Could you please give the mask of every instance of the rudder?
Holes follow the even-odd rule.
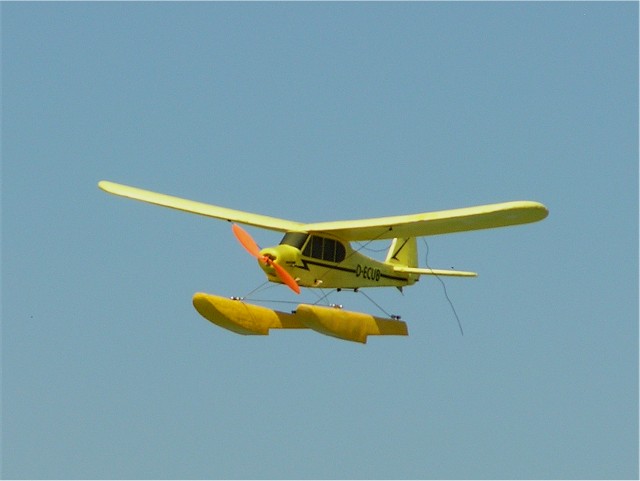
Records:
[[[385,262],[400,266],[409,267],[418,267],[418,256],[417,241],[415,237],[411,237],[409,238],[394,238],[389,249]]]

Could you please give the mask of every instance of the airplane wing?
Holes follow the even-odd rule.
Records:
[[[292,231],[301,231],[302,223],[261,215],[226,208],[167,195],[102,180],[98,185],[103,190],[112,194],[149,203],[174,209],[220,219],[259,227],[267,229],[285,232]]]
[[[256,214],[241,211],[189,200],[102,180],[98,185],[104,191],[116,195],[170,208],[215,218],[282,232],[296,232],[323,233],[333,235],[345,241],[374,240],[389,239],[397,237],[418,237],[523,224],[539,221],[545,218],[548,214],[546,207],[538,202],[526,201],[509,202],[435,212],[358,220],[312,223],[308,224]]]
[[[302,225],[302,230],[311,233],[317,232],[331,234],[343,240],[351,241],[389,239],[397,237],[419,237],[524,224],[539,221],[548,216],[548,210],[544,205],[537,202],[526,201],[509,202],[435,212],[359,220],[315,223]]]

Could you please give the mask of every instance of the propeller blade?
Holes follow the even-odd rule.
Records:
[[[300,294],[300,288],[299,286],[291,274],[285,270],[282,266],[274,262],[267,258],[266,258],[268,264],[274,268],[278,276],[283,282],[285,284],[290,288],[297,294]]]
[[[238,224],[233,224],[232,229],[235,236],[242,246],[252,255],[257,258],[261,258],[260,253],[260,248],[250,235],[242,228]]]
[[[250,234],[238,225],[233,223],[232,230],[235,236],[240,243],[252,256],[274,268],[280,280],[298,294],[300,293],[300,287],[292,276],[281,266],[268,257],[260,254],[260,248],[250,235]]]

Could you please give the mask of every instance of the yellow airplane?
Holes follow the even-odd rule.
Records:
[[[106,192],[128,198],[183,211],[233,222],[232,229],[236,237],[249,253],[257,258],[269,281],[283,283],[299,294],[300,287],[352,289],[389,286],[400,287],[414,284],[421,275],[475,277],[477,273],[461,271],[424,268],[418,268],[417,237],[508,226],[539,221],[549,215],[546,207],[538,202],[518,201],[436,212],[359,220],[312,223],[303,223],[239,211],[184,199],[102,180],[98,186]],[[393,239],[384,262],[367,257],[351,247],[350,241],[370,241]],[[279,245],[261,249],[245,230],[237,224],[244,224],[285,233]]]
[[[413,285],[422,275],[476,277],[474,272],[425,268],[418,267],[417,237],[501,227],[537,222],[548,216],[548,210],[542,203],[528,201],[517,201],[435,212],[347,221],[304,223],[240,211],[180,198],[107,181],[100,181],[98,186],[108,193],[157,205],[232,222],[232,231],[243,247],[256,258],[269,281],[284,284],[296,293],[300,293],[300,288],[358,289],[368,287],[401,287]],[[378,261],[362,254],[350,245],[350,241],[375,241],[391,239],[391,244],[384,261]],[[279,245],[261,249],[248,233],[238,223],[285,233]],[[204,294],[195,294],[194,304],[200,313],[211,321],[212,314],[206,315]],[[216,312],[220,311],[221,299],[210,295],[210,303],[216,304]],[[287,320],[286,325],[275,325],[270,327],[297,327]],[[235,306],[226,318],[239,315]],[[376,317],[378,325],[386,324]],[[244,334],[257,332],[239,332]]]

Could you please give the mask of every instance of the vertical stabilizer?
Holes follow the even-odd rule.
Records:
[[[418,257],[417,242],[415,237],[411,237],[409,238],[394,238],[392,242],[385,261],[386,262],[394,265],[406,267],[418,267]]]

